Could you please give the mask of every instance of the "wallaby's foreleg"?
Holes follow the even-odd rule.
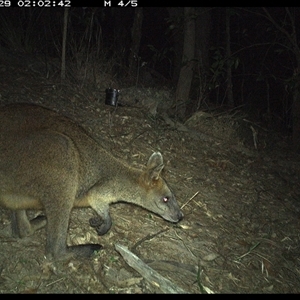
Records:
[[[89,220],[91,227],[95,228],[96,232],[97,230],[98,235],[103,235],[108,232],[112,225],[112,220],[109,211],[109,206],[104,206],[106,207],[100,206],[96,205],[98,204],[92,203],[91,206],[96,212],[98,216],[94,217]]]
[[[89,220],[91,226],[97,231],[98,235],[103,235],[108,232],[112,224],[112,220],[109,211],[109,201],[106,200],[112,188],[107,184],[106,184],[105,180],[100,180],[97,185],[96,185],[85,194],[79,201],[79,202],[87,204],[92,208],[93,208],[97,215]]]

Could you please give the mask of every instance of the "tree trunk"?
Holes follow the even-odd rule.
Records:
[[[230,33],[230,9],[232,8],[226,8],[226,52],[227,72],[227,92],[226,90],[227,98],[227,103],[230,107],[234,107],[233,91],[232,88],[233,87],[232,82],[232,71],[231,58],[231,49],[230,42],[231,44]]]
[[[197,74],[192,84],[192,90],[195,85],[195,93],[196,97],[193,97],[193,103],[187,107],[187,114],[190,115],[199,110],[201,106],[204,102],[209,102],[208,75],[210,66],[209,51],[211,43],[210,44],[211,22],[211,7],[197,7],[196,10],[197,14],[196,25],[195,54],[196,62],[195,71]]]
[[[193,77],[194,56],[195,52],[195,9],[192,7],[184,7],[184,40],[182,60],[182,64],[177,85],[175,100],[175,105],[178,117],[184,120],[187,105],[189,98],[191,84]]]
[[[65,80],[66,74],[66,65],[65,61],[66,51],[66,42],[67,34],[68,16],[69,8],[65,8],[64,13],[64,23],[63,32],[62,49],[62,53],[61,70],[61,79],[62,81]]]
[[[134,22],[132,27],[131,34],[132,39],[131,44],[131,51],[129,55],[129,74],[133,74],[137,76],[137,80],[138,82],[139,68],[139,52],[140,46],[141,34],[143,15],[143,8],[138,6],[135,10]]]
[[[180,25],[180,21],[184,13],[184,8],[182,7],[169,7],[167,8],[170,18],[170,28],[172,32],[171,37],[173,40],[174,54],[172,75],[172,82],[175,86],[178,82],[181,66],[182,55],[183,49],[183,30],[181,30]]]
[[[292,137],[293,141],[293,148],[298,152],[300,149],[300,85],[299,78],[295,84],[295,85],[293,93],[292,115],[293,133]],[[300,75],[296,76],[299,77],[299,76]]]

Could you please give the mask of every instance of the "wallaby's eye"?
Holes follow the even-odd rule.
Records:
[[[169,197],[163,197],[163,199],[162,199],[164,203],[167,203],[169,201]]]

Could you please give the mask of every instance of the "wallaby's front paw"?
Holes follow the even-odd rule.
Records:
[[[91,218],[90,217],[89,223],[90,221],[90,226],[94,228],[97,232],[98,235],[103,235],[108,232],[112,224],[110,217],[109,219],[104,220],[99,216]]]
[[[96,228],[100,226],[104,223],[104,220],[99,216],[94,217],[89,219],[90,226]]]

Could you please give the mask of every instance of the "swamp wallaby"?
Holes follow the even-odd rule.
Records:
[[[161,176],[161,172],[164,166],[162,155],[158,152],[152,153],[144,170],[134,168],[115,158],[105,150],[77,124],[71,120],[55,112],[37,105],[23,104],[13,104],[0,108],[0,205],[12,211],[12,234],[22,237],[30,235],[36,230],[47,224],[46,254],[54,258],[61,258],[68,254],[88,256],[102,247],[99,245],[91,244],[67,247],[66,241],[70,214],[73,207],[91,207],[97,212],[97,217],[90,219],[91,226],[96,228],[99,235],[105,234],[110,228],[112,223],[109,211],[109,204],[121,201],[133,203],[159,215],[170,222],[178,222],[184,217],[172,192],[165,181]],[[43,209],[47,217],[38,217],[32,220],[27,219],[26,209]]]

